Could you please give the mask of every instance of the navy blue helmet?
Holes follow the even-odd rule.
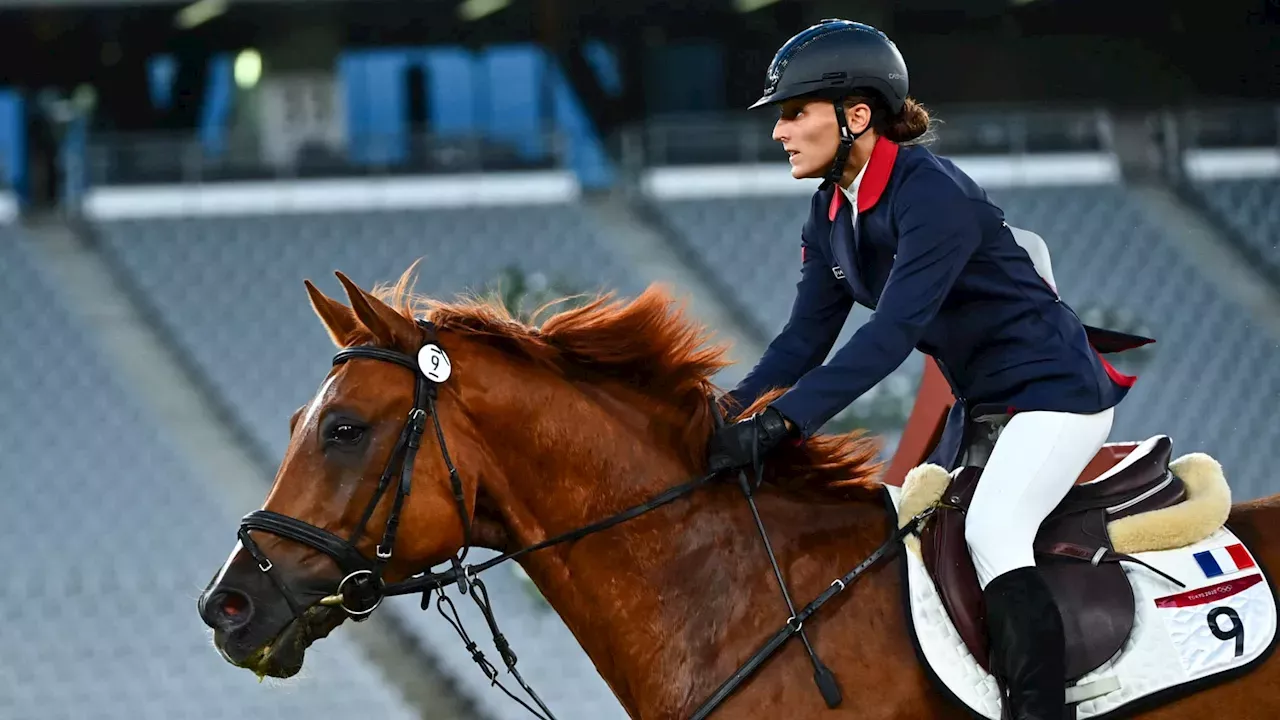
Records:
[[[900,112],[909,91],[907,66],[896,46],[884,33],[869,25],[841,19],[825,19],[793,36],[778,51],[768,68],[763,95],[750,109],[804,95],[815,94],[826,97],[870,89],[882,96],[892,114]]]

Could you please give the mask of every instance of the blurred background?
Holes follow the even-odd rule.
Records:
[[[365,286],[394,279],[413,259],[424,257],[418,290],[445,297],[464,290],[491,292],[518,309],[564,293],[610,290],[626,296],[665,281],[735,350],[719,384],[731,387],[785,322],[799,271],[799,232],[816,182],[791,180],[767,110],[749,114],[774,50],[793,33],[827,16],[864,20],[886,30],[908,58],[912,93],[941,120],[934,146],[983,183],[1014,225],[1038,232],[1049,244],[1060,291],[1089,321],[1156,337],[1158,344],[1116,357],[1117,366],[1142,377],[1117,414],[1114,442],[1169,433],[1177,454],[1204,450],[1223,462],[1237,500],[1280,492],[1271,455],[1280,437],[1280,5],[1274,0],[1163,1],[1043,0],[715,0],[600,2],[577,0],[10,0],[0,3],[0,553],[6,622],[0,625],[0,718],[522,718],[525,711],[489,686],[450,627],[412,597],[390,599],[369,623],[346,626],[310,650],[302,676],[265,684],[220,659],[196,613],[195,598],[234,545],[237,518],[260,505],[284,450],[290,413],[311,398],[328,368],[333,349],[305,299],[303,278],[340,297],[335,268]],[[621,718],[625,714],[558,618],[520,574],[499,569],[490,583],[495,609],[526,676],[559,718]],[[915,356],[831,425],[870,428],[892,453],[919,383],[924,362]],[[478,615],[459,602],[468,626],[497,661]],[[844,337],[868,317],[856,309]]]

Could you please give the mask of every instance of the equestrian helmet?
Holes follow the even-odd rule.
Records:
[[[830,97],[869,89],[882,96],[892,114],[900,112],[908,93],[908,72],[905,62],[896,45],[881,31],[867,24],[839,19],[825,19],[790,38],[778,51],[768,67],[763,96],[748,109],[753,109],[799,96],[812,94]]]

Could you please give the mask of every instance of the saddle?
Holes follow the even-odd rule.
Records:
[[[1109,521],[1174,505],[1188,497],[1184,483],[1169,467],[1172,445],[1168,436],[1157,435],[1142,443],[1119,463],[1090,483],[1075,486],[1042,524],[1034,544],[1037,563],[1060,609],[1065,630],[1067,682],[1074,682],[1117,655],[1135,626],[1135,595],[1120,562],[1134,562],[1166,577],[1170,577],[1130,555],[1116,552],[1106,529]],[[920,534],[921,556],[955,628],[978,663],[989,672],[990,660],[983,597],[965,539],[965,516],[982,473],[982,467],[968,466],[956,470],[937,510]]]

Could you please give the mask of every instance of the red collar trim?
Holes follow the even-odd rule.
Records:
[[[858,209],[860,213],[868,210],[877,204],[887,186],[898,155],[899,145],[879,136],[868,161],[868,165],[858,189]]]
[[[888,184],[900,146],[880,136],[873,149],[858,189],[857,201],[859,213],[866,212],[877,204]],[[835,187],[829,208],[829,221],[834,220],[844,200],[844,194],[839,187]]]

